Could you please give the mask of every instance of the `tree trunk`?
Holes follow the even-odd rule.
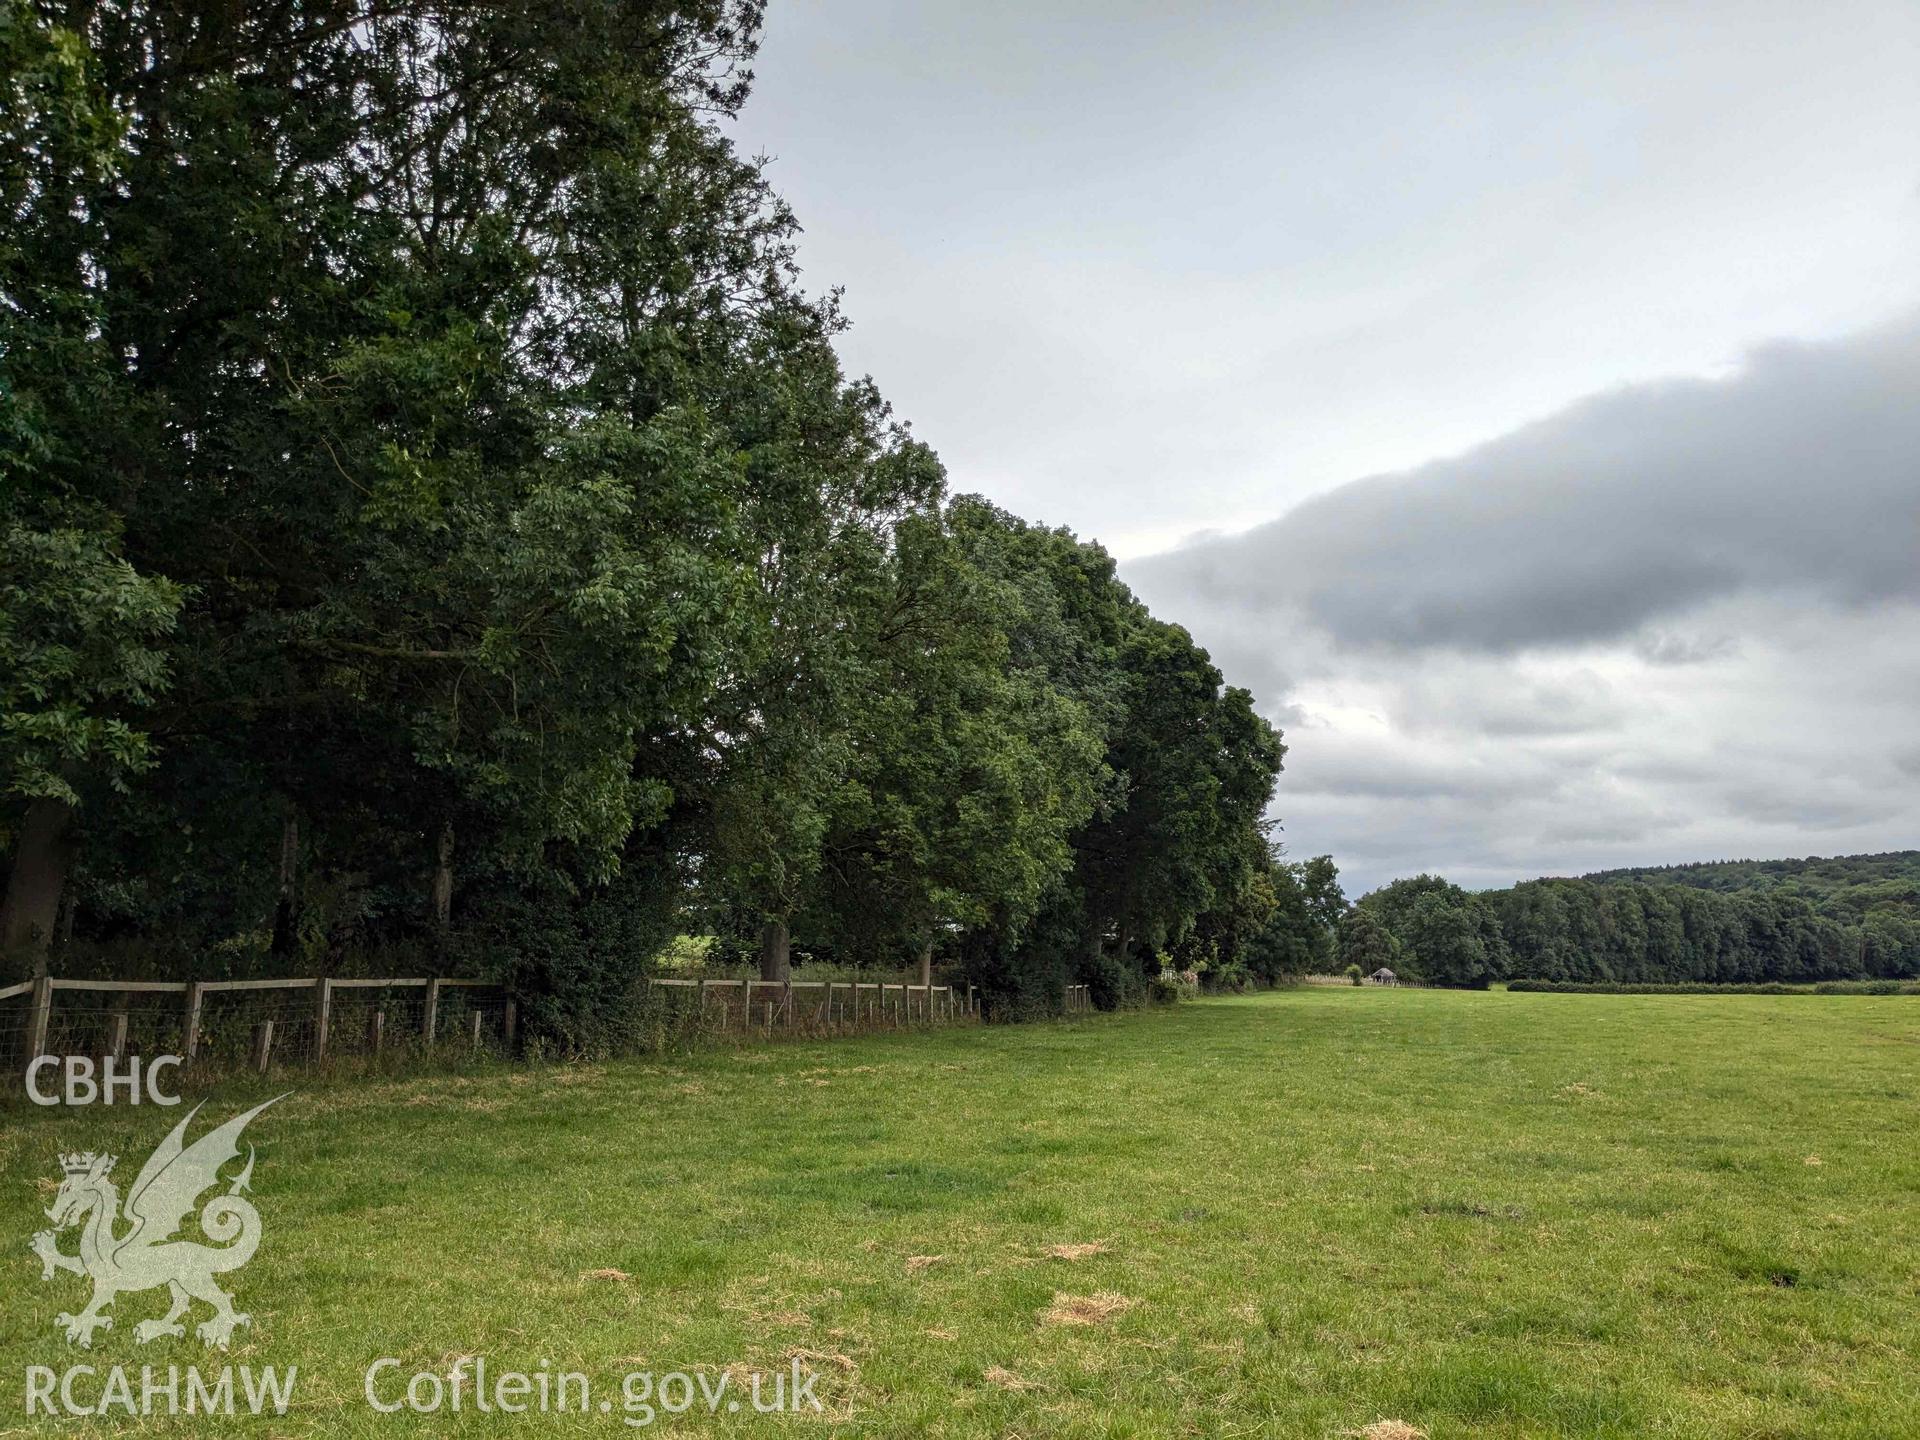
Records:
[[[435,927],[443,936],[449,927],[453,881],[454,832],[450,822],[443,822],[438,838],[436,860],[432,884],[432,908]]]
[[[761,938],[761,980],[784,981],[790,978],[790,939],[787,919],[783,917],[769,918],[763,927]]]
[[[297,811],[289,811],[283,821],[278,873],[278,886],[272,933],[271,953],[276,956],[290,956],[294,951],[297,914],[296,897],[299,845],[299,820]]]
[[[72,885],[64,887],[57,937],[55,943],[56,947],[63,951],[71,944],[77,916],[78,892]]]
[[[4,902],[0,902],[0,953],[22,955],[30,961],[35,975],[45,974],[49,946],[55,936],[70,858],[67,837],[73,810],[63,801],[42,797],[30,803],[18,833]]]
[[[918,985],[924,986],[932,986],[932,968],[933,940],[929,938],[922,942],[919,957]]]

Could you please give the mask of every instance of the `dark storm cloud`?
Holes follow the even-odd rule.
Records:
[[[1147,593],[1185,593],[1210,610],[1302,613],[1342,646],[1510,651],[1613,640],[1710,602],[1750,593],[1788,594],[1850,607],[1920,592],[1920,324],[1910,322],[1839,343],[1769,346],[1729,380],[1650,383],[1598,397],[1472,451],[1401,474],[1352,483],[1240,536],[1204,540],[1127,567]],[[1658,635],[1643,642],[1651,660],[1671,664],[1713,653],[1714,644]]]

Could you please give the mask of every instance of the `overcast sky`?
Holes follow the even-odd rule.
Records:
[[[848,368],[871,374],[965,489],[1107,543],[1156,612],[1186,624],[1289,734],[1278,807],[1294,854],[1333,852],[1354,890],[1426,868],[1474,885],[1618,864],[1920,846],[1920,145],[1920,5],[1884,3],[1322,5],[774,0],[741,143],[773,157],[772,177],[807,226],[801,256],[809,285],[846,287]]]

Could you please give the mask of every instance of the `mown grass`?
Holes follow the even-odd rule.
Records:
[[[148,1419],[141,1432],[372,1436],[431,1427],[455,1433],[627,1434],[613,1416],[379,1416],[361,1398],[362,1372],[378,1356],[444,1372],[457,1356],[484,1354],[493,1369],[581,1369],[611,1398],[626,1369],[781,1368],[795,1351],[824,1374],[820,1418],[661,1416],[654,1429],[675,1435],[761,1431],[872,1436],[1334,1436],[1398,1418],[1435,1436],[1900,1436],[1920,1433],[1920,1008],[1905,998],[1635,997],[1308,989],[1067,1023],[722,1050],[670,1062],[511,1071],[308,1088],[261,1117],[255,1185],[267,1239],[233,1287],[254,1318],[229,1360],[301,1367],[294,1409],[263,1420]],[[26,1427],[20,1381],[27,1364],[219,1364],[191,1340],[133,1344],[132,1323],[162,1309],[159,1292],[121,1299],[119,1325],[86,1357],[66,1349],[52,1317],[84,1299],[76,1276],[44,1284],[27,1247],[61,1148],[117,1148],[129,1175],[179,1112],[119,1109],[0,1114],[0,1236],[10,1237],[0,1320],[1,1428]],[[1113,1312],[1080,1326],[1042,1321],[1057,1296],[1106,1298]],[[1095,1241],[1107,1248],[1074,1261],[1047,1257],[1048,1247]],[[222,1115],[256,1093],[236,1083],[208,1105]]]

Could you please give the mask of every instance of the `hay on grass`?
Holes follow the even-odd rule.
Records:
[[[1089,1296],[1076,1296],[1056,1292],[1050,1305],[1039,1313],[1040,1324],[1059,1326],[1086,1326],[1103,1324],[1134,1307],[1137,1302],[1130,1298],[1113,1292],[1098,1292]]]

